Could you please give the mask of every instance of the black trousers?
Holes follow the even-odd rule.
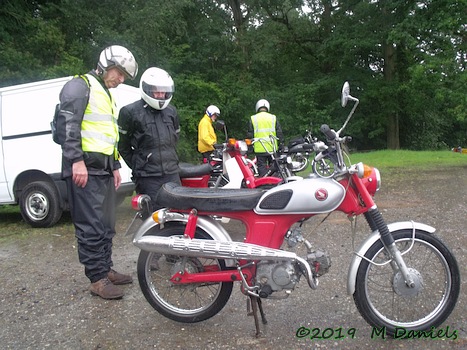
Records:
[[[72,219],[75,229],[75,235],[77,239],[79,261],[85,266],[85,274],[92,283],[106,277],[110,269],[113,265],[112,258],[112,240],[115,235],[115,214],[116,192],[114,184],[114,177],[110,175],[89,175],[87,185],[83,188],[76,186],[71,177],[66,178],[68,197]]]
[[[272,159],[270,155],[266,153],[257,153],[256,155],[258,172],[260,177],[265,175],[267,172],[272,162]]]
[[[173,182],[181,184],[180,176],[177,172],[176,174],[170,174],[162,176],[138,177],[135,178],[135,187],[136,193],[141,194],[146,194],[150,196],[151,200],[152,210],[154,211],[162,208],[157,202],[156,198],[158,192],[162,185],[169,182]]]

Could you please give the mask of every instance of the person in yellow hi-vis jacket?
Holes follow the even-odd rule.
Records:
[[[259,176],[263,176],[267,171],[268,166],[270,165],[271,159],[270,153],[275,149],[277,150],[284,140],[282,130],[279,122],[276,116],[270,113],[270,105],[268,101],[264,99],[260,99],[256,104],[255,108],[256,114],[250,117],[248,128],[247,138],[261,139],[262,141],[258,141],[254,143],[254,150],[257,160],[257,164]],[[270,135],[272,135],[277,138],[274,145],[271,140]]]
[[[216,105],[211,105],[207,107],[207,108],[203,117],[200,121],[198,125],[198,151],[202,154],[203,158],[203,162],[207,162],[210,154],[214,151],[214,146],[217,142],[217,137],[213,125],[212,125],[217,119],[220,115],[220,110]]]
[[[122,46],[114,45],[106,48],[101,52],[96,69],[84,75],[75,77],[65,84],[60,93],[60,108],[57,120],[58,130],[61,130],[62,164],[62,174],[67,186],[68,201],[77,239],[79,260],[84,266],[85,274],[91,282],[90,293],[106,299],[119,299],[125,294],[118,285],[132,283],[132,276],[119,273],[112,269],[112,241],[115,234],[115,214],[116,192],[121,183],[118,147],[119,133],[117,121],[117,109],[111,91],[127,79],[134,79],[138,71],[138,65],[132,53]]]

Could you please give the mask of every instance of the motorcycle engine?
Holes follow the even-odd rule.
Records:
[[[306,259],[310,265],[312,269],[315,276],[319,277],[323,275],[328,272],[330,267],[331,267],[331,259],[329,254],[325,251],[320,250],[316,250],[316,251],[311,252],[308,254]]]
[[[292,290],[299,281],[299,276],[295,267],[290,261],[260,261],[257,265],[257,269],[256,278],[261,288],[259,295],[262,298],[266,298],[274,292],[285,290]]]

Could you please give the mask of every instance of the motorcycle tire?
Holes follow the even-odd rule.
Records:
[[[185,258],[181,256],[161,254],[147,251],[141,251],[137,263],[137,272],[140,287],[146,299],[154,309],[164,316],[175,321],[185,323],[193,323],[203,321],[212,317],[222,310],[232,294],[233,282],[224,282],[181,284],[174,284],[170,280],[175,273],[182,269],[190,273],[201,272],[207,270],[225,270],[225,260],[212,258],[190,257]],[[144,235],[171,236],[183,236],[185,225],[179,223],[166,223],[161,230],[158,226]],[[212,239],[209,234],[197,227],[194,238],[207,239]]]
[[[380,240],[374,243],[368,250],[358,269],[356,279],[356,289],[353,297],[358,310],[364,319],[374,327],[384,330],[386,335],[402,338],[407,337],[414,331],[429,331],[441,325],[451,313],[456,304],[460,289],[460,275],[458,265],[454,256],[444,243],[436,236],[423,231],[416,230],[414,239],[412,230],[401,230],[392,233],[395,243],[403,255],[404,260],[415,283],[415,287],[411,288],[407,286],[401,273],[388,262],[387,253]]]

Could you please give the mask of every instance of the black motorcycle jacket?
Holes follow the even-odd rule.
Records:
[[[145,101],[141,99],[124,107],[120,111],[118,121],[120,132],[120,138],[118,148],[121,155],[127,164],[132,170],[133,177],[162,176],[168,174],[174,174],[179,172],[179,162],[176,147],[178,141],[180,129],[179,118],[176,108],[169,104],[164,110],[157,110],[148,105]]]

